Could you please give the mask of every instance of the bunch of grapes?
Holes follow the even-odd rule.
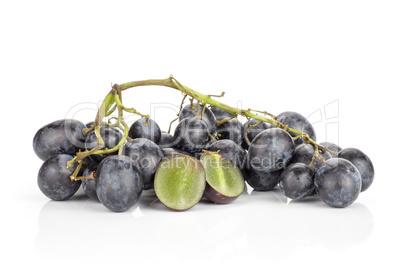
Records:
[[[222,97],[202,94],[182,85],[173,76],[167,79],[138,81],[114,86],[100,107],[95,120],[86,124],[74,119],[59,120],[44,126],[37,131],[33,141],[33,147],[37,156],[44,161],[38,173],[38,185],[43,194],[53,200],[67,200],[75,194],[81,185],[88,196],[113,211],[119,212],[128,210],[139,200],[143,191],[154,189],[157,198],[167,207],[174,210],[186,210],[196,205],[203,196],[214,203],[230,203],[243,193],[246,183],[256,191],[268,191],[278,187],[287,198],[302,199],[313,195],[332,207],[345,207],[353,203],[361,192],[369,188],[374,178],[373,164],[367,155],[355,148],[342,148],[332,143],[317,143],[314,128],[305,117],[296,112],[283,112],[277,116],[264,112],[237,109],[216,101],[213,97]],[[161,130],[155,121],[133,109],[125,107],[121,101],[122,90],[141,85],[158,85],[170,87],[181,91],[184,96],[178,116],[179,122],[172,135]],[[142,117],[129,126],[124,122],[123,111],[138,114]],[[117,111],[114,124],[105,118]],[[240,116],[245,116],[248,120],[244,125],[238,120]],[[190,104],[183,106],[186,98],[190,98]]]

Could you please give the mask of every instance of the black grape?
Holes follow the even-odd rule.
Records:
[[[96,193],[96,180],[94,179],[86,179],[86,180],[82,182],[82,189],[83,187],[85,193],[92,199],[99,202],[99,200]],[[97,166],[98,168],[99,163],[88,160],[89,164],[88,166],[84,171],[82,175],[84,176],[88,176],[92,174],[90,173],[96,172]]]
[[[255,169],[253,170],[267,173],[278,170],[284,167],[287,162],[289,161],[293,154],[295,147],[294,142],[292,138],[287,132],[282,129],[275,128],[271,128],[263,131],[258,134],[253,140],[249,147],[248,154],[248,163],[250,169]]]
[[[164,156],[162,151],[160,147],[150,140],[143,138],[136,138],[127,143],[123,148],[123,154],[128,156],[138,164],[141,172],[144,186],[144,190],[152,189],[155,175],[157,169],[160,162]]]
[[[368,189],[373,182],[375,173],[373,164],[368,156],[364,153],[358,149],[354,148],[345,148],[338,153],[337,157],[342,158],[349,160],[352,164],[356,166],[356,167],[360,173],[362,181],[362,188],[361,190],[362,192]]]
[[[310,164],[315,153],[315,150],[312,144],[303,143],[296,146],[294,153],[291,159],[288,163],[288,165],[290,165],[294,163],[303,163],[307,165],[309,165]],[[323,164],[325,160],[330,159],[332,155],[328,152],[319,150],[320,155],[323,157],[324,161],[323,160],[317,157],[315,158],[313,163],[311,167],[315,171]]]
[[[341,158],[331,158],[324,163],[316,172],[314,180],[315,188],[319,197],[327,204],[332,207],[338,207],[343,208],[353,203],[357,198],[360,192],[362,183],[360,174],[357,168],[348,160]]]
[[[213,113],[207,108],[205,108],[204,115],[203,119],[202,117],[202,112],[204,107],[201,103],[199,106],[199,110],[197,118],[202,120],[207,126],[208,132],[213,136],[214,136],[217,130],[217,124],[216,119]],[[191,104],[184,106],[179,115],[179,121],[181,121],[186,118],[192,118],[196,116],[197,114],[197,104],[193,104],[193,106],[191,106]]]
[[[234,115],[226,111],[214,106],[211,106],[210,110],[211,110],[215,117],[217,121],[220,121],[229,118],[233,117]]]
[[[228,139],[233,141],[237,144],[241,144],[243,141],[244,133],[243,126],[241,122],[234,118],[218,126],[217,130],[218,138],[221,140]]]
[[[327,148],[328,149],[334,152],[335,154],[335,155],[333,155],[334,157],[336,154],[336,153],[340,152],[342,149],[341,147],[336,144],[329,142],[321,142],[320,145]]]
[[[272,128],[274,128],[274,126],[268,123],[264,122],[262,122],[257,125],[256,124],[261,121],[259,121],[255,119],[250,119],[249,121],[244,124],[243,129],[244,132],[243,137],[242,147],[245,149],[248,149],[249,145],[245,137],[247,136],[249,143],[251,143],[255,137],[256,136],[261,132],[264,130]],[[255,127],[248,129],[249,127],[254,125],[256,125]]]
[[[113,211],[118,212],[126,211],[134,205],[139,199],[142,193],[143,187],[143,183],[140,171],[136,163],[132,159],[127,156],[121,155],[113,155],[104,159],[99,165],[96,172],[96,193],[101,203],[107,208]]]
[[[259,191],[268,191],[274,189],[278,184],[280,180],[280,176],[283,171],[283,169],[278,170],[272,172],[258,171],[251,169],[246,169],[245,174],[245,179],[246,181],[254,190]]]
[[[175,146],[176,144],[172,135],[168,133],[162,131],[160,140],[158,144],[160,148],[170,148]]]
[[[84,148],[85,138],[86,137],[82,134],[82,130],[87,127],[81,122],[77,120],[71,119],[66,119],[62,120],[58,120],[48,124],[39,129],[35,135],[33,141],[33,149],[36,154],[40,159],[45,160],[52,156],[59,154],[68,154],[73,155],[79,151],[79,150]]]
[[[164,157],[174,154],[179,154],[188,155],[194,157],[194,155],[189,153],[185,151],[180,150],[175,148],[161,148],[161,149],[163,153]]]
[[[120,131],[115,128],[114,128],[106,126],[100,128],[100,134],[103,140],[105,145],[102,149],[106,149],[106,148],[110,149],[115,147],[119,143],[122,138],[122,135]],[[98,146],[98,140],[95,134],[95,132],[90,132],[87,137],[85,143],[85,148],[86,150],[90,150]],[[93,161],[98,162],[99,162],[103,159],[112,154],[117,154],[117,150],[116,152],[110,154],[100,155],[93,154],[88,157]]]
[[[285,196],[289,198],[298,200],[303,198],[309,195],[313,192],[314,188],[314,173],[313,169],[302,163],[294,163],[285,168],[281,175],[279,186],[282,192]]]
[[[132,124],[129,130],[129,137],[133,139],[138,138],[145,138],[150,140],[157,144],[158,144],[161,138],[161,131],[158,125],[154,120],[150,119],[146,120],[146,118],[140,118]]]
[[[204,122],[199,119],[193,117],[189,118],[189,117],[180,121],[174,132],[174,140],[178,142],[176,146],[178,149],[186,151],[193,154],[200,151],[205,148],[208,142],[209,136],[207,126]]]
[[[39,171],[37,179],[38,185],[43,194],[49,198],[53,200],[60,201],[65,200],[73,196],[77,191],[81,185],[81,181],[73,181],[69,178],[75,170],[77,165],[72,168],[66,168],[67,162],[73,159],[72,155],[62,154],[58,154],[47,159],[42,165]]]
[[[309,135],[309,136],[312,140],[316,141],[316,136],[315,131],[313,127],[305,117],[297,112],[288,111],[282,113],[278,115],[278,121],[285,125],[287,125],[291,128],[305,133]],[[301,144],[305,141],[302,139],[298,139],[294,142],[297,144]],[[298,134],[292,133],[290,133],[291,136],[296,137],[297,135]]]
[[[238,167],[242,172],[243,173],[245,169],[247,162],[247,153],[244,148],[243,148],[231,140],[221,140],[214,142],[205,148],[209,151],[215,152],[219,151],[219,154],[229,159],[238,166]]]

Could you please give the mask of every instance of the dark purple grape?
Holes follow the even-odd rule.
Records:
[[[83,187],[85,193],[92,199],[96,201],[100,202],[97,196],[96,191],[96,180],[94,179],[86,179],[86,180],[82,182],[82,189]],[[84,176],[88,176],[92,174],[93,172],[95,173],[99,164],[99,163],[91,161],[88,161],[89,163],[88,167],[85,169],[82,175]]]
[[[320,198],[327,204],[332,207],[336,207],[343,208],[353,203],[357,198],[361,189],[362,182],[360,174],[357,168],[348,160],[341,158],[331,158],[324,163],[316,172],[314,180],[315,188]]]
[[[145,138],[150,140],[157,144],[158,144],[161,138],[161,131],[157,123],[153,120],[152,119],[140,118],[132,124],[129,130],[129,137],[133,139],[138,138]]]
[[[185,151],[180,150],[175,148],[161,148],[161,149],[163,153],[164,157],[175,154],[179,154],[186,155],[194,157],[194,155],[189,153]]]
[[[168,133],[164,132],[161,133],[161,138],[158,144],[160,148],[171,148],[175,146],[176,144],[172,135]]]
[[[333,143],[329,142],[321,142],[320,145],[327,148],[332,151],[336,153],[340,152],[342,149],[341,147]],[[333,156],[333,157],[337,154],[331,156]]]
[[[206,145],[199,151],[192,153],[191,152],[191,156],[192,156],[198,160],[200,160],[201,156],[204,154],[204,150],[208,150],[208,149],[215,141],[213,139],[209,139]]]
[[[314,173],[313,169],[302,163],[294,163],[285,168],[281,175],[279,186],[282,192],[285,196],[289,198],[298,200],[303,198],[309,195],[313,192],[314,188]]]
[[[53,200],[60,201],[65,200],[73,196],[77,191],[81,185],[81,181],[72,181],[70,178],[77,166],[76,164],[73,168],[66,168],[67,162],[73,159],[72,155],[63,154],[59,154],[48,158],[42,165],[39,171],[37,179],[38,185],[43,194],[49,198]]]
[[[143,138],[136,138],[125,144],[122,153],[127,156],[128,156],[138,164],[141,172],[144,186],[144,190],[152,189],[155,175],[157,169],[160,162],[164,156],[162,151],[160,147],[150,140]]]
[[[358,149],[354,148],[345,148],[338,153],[337,157],[342,158],[348,160],[354,165],[355,165],[358,170],[360,173],[362,181],[362,186],[361,190],[362,192],[368,189],[373,182],[375,173],[373,165],[369,157],[364,153]]]
[[[178,142],[176,148],[186,151],[193,154],[200,151],[205,148],[209,140],[209,136],[207,126],[204,122],[199,119],[193,117],[189,118],[189,117],[180,121],[174,132],[174,140]]]
[[[243,129],[244,132],[243,137],[242,147],[245,149],[248,149],[249,145],[245,137],[246,137],[247,134],[247,137],[250,144],[254,138],[261,132],[264,130],[272,128],[274,128],[274,126],[270,124],[265,122],[261,122],[261,123],[257,125],[256,125],[256,124],[261,121],[259,121],[255,119],[250,119],[249,121],[244,124]],[[255,125],[257,126],[254,127],[249,129],[249,126],[252,126]]]
[[[213,113],[207,108],[205,108],[204,115],[203,119],[202,117],[202,112],[204,108],[204,107],[201,103],[199,106],[199,110],[197,118],[202,120],[202,121],[206,123],[208,131],[212,136],[214,136],[217,130],[217,126],[216,119]],[[193,104],[193,106],[191,106],[191,104],[184,106],[179,115],[179,121],[181,121],[186,118],[192,118],[196,116],[197,114],[197,104]]]
[[[217,131],[218,136],[219,140],[221,140],[228,139],[233,141],[237,144],[241,144],[243,142],[244,132],[242,123],[236,119],[232,119],[218,126]]]
[[[295,148],[294,142],[291,136],[287,132],[282,129],[275,128],[271,128],[263,131],[258,134],[253,140],[249,147],[248,154],[248,164],[249,168],[258,171],[267,173],[278,170],[283,168],[287,162],[291,159]]]
[[[233,117],[233,114],[230,113],[217,107],[213,106],[211,106],[210,109],[214,115],[217,121],[220,121],[229,118]]]
[[[238,166],[238,167],[242,172],[243,173],[246,167],[247,161],[247,152],[240,146],[231,140],[220,140],[211,144],[206,148],[208,151],[215,152],[219,151],[219,154],[229,159]]]
[[[101,203],[107,208],[116,212],[122,212],[127,210],[133,206],[139,199],[142,193],[143,187],[143,183],[140,171],[137,165],[130,157],[122,155],[112,155],[114,156],[109,156],[102,161],[99,165],[96,172],[96,193]]]
[[[278,115],[278,121],[285,125],[287,125],[291,128],[304,133],[308,134],[311,139],[315,141],[316,141],[316,136],[315,131],[313,127],[305,117],[298,113],[296,112],[288,111],[282,113]],[[305,141],[302,139],[298,139],[294,142],[297,144],[301,144]],[[293,137],[296,137],[297,135],[298,134],[292,133],[289,134]]]
[[[307,165],[309,165],[310,164],[315,153],[314,145],[310,144],[304,143],[303,144],[299,144],[295,149],[294,153],[292,157],[288,163],[288,165],[290,165],[294,163],[303,163]],[[311,167],[315,172],[324,162],[326,160],[331,158],[331,154],[328,152],[319,150],[319,152],[323,159],[316,157]]]
[[[283,171],[283,169],[278,170],[272,172],[258,171],[251,169],[246,169],[245,174],[245,179],[250,186],[256,191],[268,191],[273,189],[278,185],[280,178],[280,176]]]
[[[114,128],[106,126],[100,128],[100,134],[104,142],[104,147],[101,149],[106,149],[106,148],[110,149],[115,147],[119,143],[122,138],[122,135],[120,131],[115,128]],[[90,132],[87,137],[85,143],[85,148],[86,150],[90,150],[98,146],[98,140],[95,134],[95,132]],[[102,155],[91,154],[89,157],[92,161],[99,162],[103,160],[105,158],[110,155],[117,154],[117,150],[116,152],[108,154]]]
[[[35,135],[33,141],[33,149],[36,154],[40,159],[45,160],[52,156],[59,154],[68,154],[72,155],[76,154],[79,150],[84,148],[85,138],[82,131],[86,126],[78,120],[70,119],[66,119],[62,120],[58,120],[48,124],[39,129]]]

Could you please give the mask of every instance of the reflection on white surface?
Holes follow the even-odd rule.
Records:
[[[369,209],[360,203],[356,203],[345,209],[334,209],[327,206],[313,196],[303,201],[289,201],[277,190],[269,192],[253,192],[249,195],[245,193],[230,205],[216,205],[203,200],[190,210],[183,212],[174,212],[163,206],[152,191],[144,192],[140,203],[125,213],[114,213],[109,211],[100,204],[91,200],[81,193],[71,200],[62,202],[49,201],[42,208],[38,216],[39,230],[36,239],[36,248],[43,261],[50,264],[62,261],[66,265],[74,265],[78,260],[80,264],[93,264],[102,259],[102,265],[114,265],[120,261],[130,259],[135,263],[147,263],[151,265],[162,265],[167,262],[173,262],[185,266],[196,260],[195,265],[222,264],[246,265],[256,261],[289,258],[299,247],[310,248],[320,247],[333,251],[345,250],[362,242],[369,237],[373,227],[373,218]]]

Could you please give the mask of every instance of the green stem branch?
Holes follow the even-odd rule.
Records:
[[[76,160],[79,162],[89,155],[94,154],[105,154],[114,152],[118,150],[121,152],[125,142],[129,139],[128,134],[129,129],[123,118],[123,111],[134,113],[146,118],[150,117],[142,114],[133,108],[126,108],[123,104],[121,100],[122,99],[121,92],[131,88],[142,86],[160,86],[169,87],[182,92],[185,96],[189,96],[204,105],[208,104],[217,107],[234,115],[234,117],[239,116],[243,116],[257,120],[262,122],[266,122],[278,128],[281,128],[288,132],[298,135],[308,143],[310,143],[317,148],[331,152],[330,150],[318,144],[313,140],[307,134],[292,128],[279,122],[276,116],[269,113],[250,109],[246,110],[230,106],[214,99],[211,97],[222,97],[224,93],[220,95],[209,95],[203,94],[188,87],[183,85],[172,76],[166,79],[153,79],[129,82],[118,85],[114,85],[112,89],[105,98],[98,111],[95,122],[94,132],[98,139],[99,146],[91,150],[78,153],[73,160],[69,161],[68,166],[73,166]],[[100,134],[100,128],[102,124],[102,120],[116,109],[117,106],[119,114],[116,124],[118,125],[122,124],[124,127],[124,134],[122,139],[116,147],[108,149],[100,150],[104,147],[104,143]],[[252,112],[261,113],[270,117],[268,118]],[[112,107],[114,103],[116,107]]]

